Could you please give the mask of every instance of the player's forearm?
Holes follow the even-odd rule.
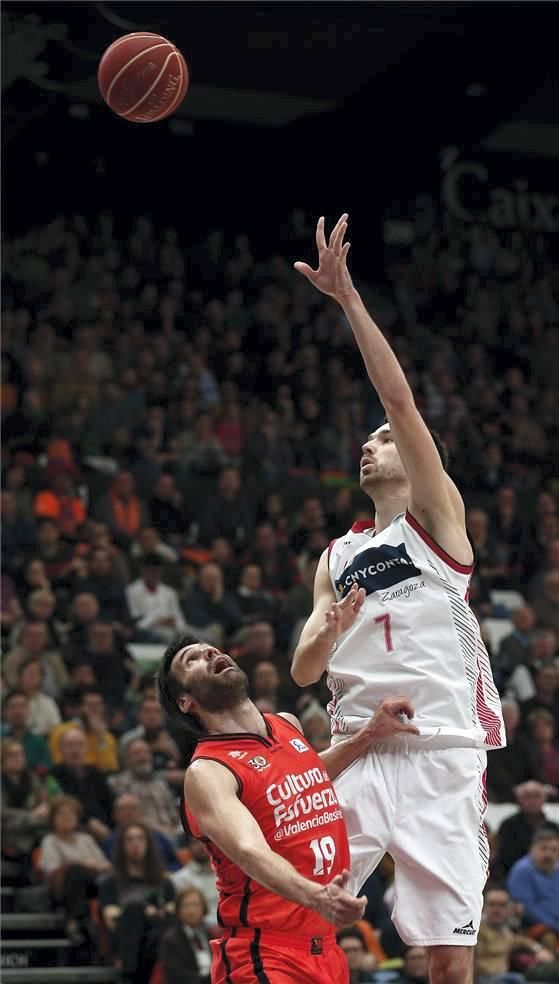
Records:
[[[282,897],[297,904],[310,908],[314,907],[320,890],[320,886],[300,875],[294,867],[285,859],[268,847],[252,846],[241,851],[238,860],[238,865],[249,877],[269,890]]]
[[[293,656],[291,667],[291,676],[299,686],[304,687],[317,682],[321,677],[327,665],[334,641],[326,625],[324,626],[307,640],[299,643]]]
[[[331,746],[318,754],[324,764],[331,780],[335,779],[358,758],[364,753],[371,744],[374,737],[369,727],[364,727],[344,741]]]
[[[343,297],[339,302],[351,326],[366,367],[369,378],[377,393],[385,409],[404,400],[413,399],[412,393],[403,371],[394,353],[378,327],[367,311],[357,290]]]

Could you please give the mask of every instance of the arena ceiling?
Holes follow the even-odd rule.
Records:
[[[5,118],[18,128],[60,102],[93,107],[99,100],[95,78],[98,58],[115,37],[132,30],[153,30],[168,36],[183,50],[191,68],[192,87],[177,117],[186,125],[205,119],[277,128],[318,124],[326,115],[340,120],[349,113],[359,118],[374,140],[379,122],[385,135],[389,123],[395,132],[412,118],[427,142],[433,139],[469,144],[487,141],[497,149],[559,154],[554,44],[554,3],[351,3],[248,3],[208,1],[200,3],[54,3],[4,2],[3,7],[3,85]]]

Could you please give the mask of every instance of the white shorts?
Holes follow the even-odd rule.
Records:
[[[351,855],[350,891],[357,894],[387,851],[395,862],[395,899],[392,917],[401,938],[408,945],[475,945],[481,916],[483,888],[488,874],[489,849],[484,823],[486,808],[485,780],[486,754],[484,750],[468,748],[449,748],[429,751],[407,748],[404,741],[403,748],[378,744],[339,775],[334,784],[347,824]]]

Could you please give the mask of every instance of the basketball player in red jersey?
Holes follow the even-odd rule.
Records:
[[[400,737],[370,749],[347,768],[334,784],[347,824],[351,856],[350,889],[356,894],[387,851],[395,861],[394,923],[406,944],[428,946],[431,984],[472,984],[473,952],[481,916],[483,887],[487,877],[489,853],[484,823],[486,751],[506,744],[499,698],[477,621],[467,602],[474,555],[466,533],[464,502],[446,470],[443,446],[424,423],[399,362],[356,291],[346,264],[349,244],[344,242],[348,216],[343,214],[326,242],[323,217],[317,225],[318,269],[298,261],[294,266],[318,289],[337,301],[350,324],[370,379],[386,412],[387,421],[364,441],[360,473],[361,489],[374,501],[375,522],[357,522],[325,551],[316,570],[314,610],[304,628],[292,662],[292,676],[302,687],[319,679],[327,668],[333,743],[354,733],[388,693],[398,692],[413,702],[419,735]],[[340,599],[351,602],[340,610]]]
[[[417,734],[417,729],[401,719],[414,716],[410,703],[397,698],[387,699],[367,725],[347,740],[317,755],[304,739],[297,719],[289,714],[263,715],[248,697],[248,678],[232,658],[209,645],[186,637],[168,646],[158,672],[159,699],[170,717],[195,736],[197,744],[185,777],[185,820],[190,831],[208,844],[216,874],[219,894],[218,919],[223,934],[213,943],[212,984],[344,984],[349,980],[345,957],[335,943],[334,927],[349,926],[362,916],[366,899],[353,897],[344,889],[348,879],[349,851],[345,824],[331,781],[373,743],[396,734]]]

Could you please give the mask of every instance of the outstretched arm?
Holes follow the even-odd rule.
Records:
[[[237,797],[237,784],[233,775],[218,763],[205,760],[193,763],[187,771],[185,778],[185,799],[196,818],[202,832],[232,861],[252,879],[276,894],[305,907],[316,910],[328,921],[339,927],[351,925],[362,916],[367,899],[354,897],[345,890],[348,876],[346,871],[327,884],[320,884],[304,877],[284,858],[270,848],[257,821]]]
[[[304,626],[292,660],[291,675],[298,685],[302,687],[307,686],[318,681],[326,668],[331,650],[339,635],[350,627],[359,612],[365,598],[365,591],[354,586],[343,601],[338,603],[331,583],[328,567],[328,550],[325,550],[320,558],[315,577],[313,611]]]
[[[348,216],[343,214],[332,232],[327,245],[324,230],[324,218],[319,219],[316,236],[319,259],[318,270],[313,270],[307,263],[296,262],[295,268],[320,290],[338,301],[350,323],[370,378],[386,411],[391,431],[411,486],[409,510],[446,549],[465,565],[471,563],[472,553],[465,533],[464,508],[459,492],[444,470],[437,448],[415,404],[414,397],[397,358],[380,330],[368,313],[348,271],[346,260],[350,244],[344,242]]]

